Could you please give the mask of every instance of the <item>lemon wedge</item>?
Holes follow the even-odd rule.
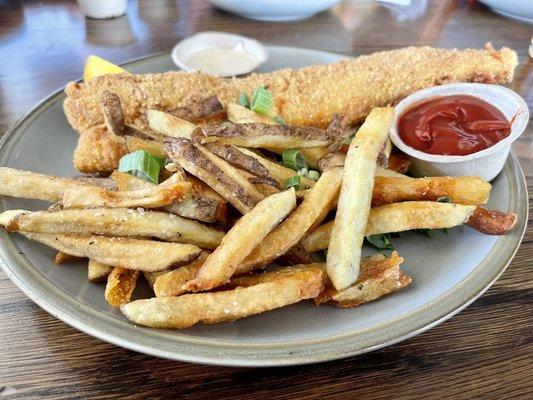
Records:
[[[127,71],[117,65],[110,62],[100,57],[94,55],[90,55],[87,59],[85,64],[84,71],[84,81],[89,81],[94,78],[100,76],[108,74],[128,73]]]

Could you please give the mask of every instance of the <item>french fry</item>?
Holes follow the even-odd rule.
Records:
[[[196,246],[188,244],[170,243],[146,240],[118,237],[93,236],[21,232],[24,236],[49,246],[59,251],[79,257],[85,257],[104,264],[149,272],[163,270],[174,264],[187,262],[197,257],[202,250]]]
[[[344,166],[344,162],[346,158],[346,154],[339,152],[331,153],[326,152],[323,154],[316,154],[320,157],[317,163],[319,169],[323,171],[328,169],[342,167]],[[377,170],[381,170],[387,168],[388,164],[389,156],[391,149],[392,144],[388,138],[384,146],[378,154],[378,157],[376,163]]]
[[[205,143],[205,148],[217,156],[223,159],[233,166],[249,172],[256,176],[270,179],[271,177],[269,171],[255,158],[244,153],[232,145],[216,142]]]
[[[139,150],[143,150],[155,156],[163,158],[168,157],[164,149],[164,145],[162,142],[154,140],[148,140],[132,136],[125,136],[125,143],[129,153],[134,152]]]
[[[62,199],[64,192],[69,189],[73,189],[91,186],[81,180],[57,177],[33,172],[20,170],[6,167],[0,167],[0,195],[32,199],[42,200],[50,202],[58,202]]]
[[[100,263],[93,260],[89,259],[88,264],[88,280],[93,283],[97,283],[102,282],[107,279],[107,278],[113,269],[110,265]]]
[[[262,148],[274,147],[293,148],[309,148],[326,146],[331,143],[331,139],[327,136],[325,131],[321,129],[312,127],[279,125],[252,123],[246,123],[244,124],[232,124],[228,125],[216,124],[212,124],[201,127],[201,132],[203,135],[200,139],[201,144],[216,141],[221,141],[225,143],[241,147]]]
[[[28,212],[25,210],[8,210],[1,213],[0,214],[0,225],[4,226],[4,227],[8,225],[13,219],[19,215]]]
[[[130,191],[110,191],[99,187],[85,186],[65,190],[61,201],[65,209],[78,208],[126,208],[133,207],[156,208],[163,207],[168,205],[183,198],[190,189],[191,184],[182,180],[177,173],[169,179],[156,186],[142,190]]]
[[[54,262],[56,265],[60,265],[69,262],[76,261],[80,260],[80,258],[64,253],[60,251],[55,255]]]
[[[452,203],[461,204],[485,204],[488,200],[491,188],[491,184],[478,177],[472,176],[444,177],[413,178],[405,177],[396,177],[376,176],[374,182],[374,187],[372,195],[372,206],[404,201],[423,200],[436,200],[441,197],[449,197]]]
[[[156,238],[166,241],[193,244],[203,248],[212,249],[219,245],[225,233],[206,226],[198,222],[163,212],[116,208],[117,209],[74,209],[51,212],[44,211],[23,213],[12,219],[6,227],[8,233],[19,231],[42,233],[54,233],[96,235]]]
[[[161,270],[163,271],[149,272],[143,272],[143,275],[148,283],[152,289],[153,290],[156,279],[161,275],[168,273],[171,270]]]
[[[387,168],[393,171],[403,174],[407,172],[411,164],[411,158],[405,154],[396,151],[390,153],[388,160]]]
[[[117,190],[117,186],[114,180],[113,180],[109,178],[93,177],[87,176],[80,176],[73,179],[78,180],[79,180],[89,185],[101,187],[111,191]]]
[[[267,169],[271,177],[279,183],[280,187],[284,187],[284,184],[286,180],[298,174],[297,171],[287,168],[273,161],[269,160],[250,150],[245,148],[239,147],[238,149],[245,154],[255,158],[257,160]],[[315,181],[304,176],[301,176],[301,183],[306,186],[311,187],[315,185]]]
[[[181,139],[168,139],[166,142],[166,149],[172,159],[177,162],[188,172],[201,180],[207,184],[243,214],[251,210],[264,196],[244,177],[240,174],[238,170],[200,146],[187,139],[179,138]]]
[[[292,248],[284,254],[279,257],[276,261],[282,265],[288,265],[309,264],[317,262],[314,257],[300,244],[298,244]]]
[[[292,188],[283,192],[269,196],[260,202],[248,213],[243,216],[239,220],[226,235],[222,240],[222,242],[206,260],[193,280],[186,283],[185,289],[191,291],[209,290],[228,282],[242,261],[251,253],[254,248],[260,244],[267,234],[287,216],[296,206],[295,190]]]
[[[225,222],[227,215],[227,203],[221,196],[200,180],[191,176],[187,176],[186,180],[192,184],[191,190],[185,194],[184,198],[167,206],[163,207],[163,210],[186,218],[198,220],[204,222]],[[126,191],[148,189],[157,185],[143,180],[126,173],[115,171],[111,176],[116,182],[119,190]]]
[[[341,190],[327,254],[327,273],[334,287],[338,290],[345,289],[353,284],[357,279],[365,228],[370,210],[377,156],[387,137],[393,114],[393,108],[375,108],[370,113],[352,141],[345,162]]]
[[[249,123],[277,124],[271,117],[259,114],[245,107],[235,103],[228,103],[227,108],[227,116],[229,121],[236,124]]]
[[[101,99],[101,106],[105,124],[109,132],[114,136],[116,136],[116,140],[124,140],[121,138],[126,132],[126,126],[120,98],[115,94],[106,89],[102,92]]]
[[[342,175],[340,171],[332,170],[324,172],[309,194],[296,210],[261,241],[260,245],[255,248],[251,253],[238,267],[237,273],[243,273],[255,269],[264,267],[285,253],[290,249],[300,242],[303,237],[311,230],[323,221],[330,209],[332,204],[336,199],[338,195],[341,183]]]
[[[108,276],[105,291],[105,298],[108,303],[109,304],[115,307],[128,303],[135,288],[139,274],[140,272],[119,267],[115,267]]]
[[[183,286],[188,282],[194,278],[210,253],[203,251],[195,260],[188,264],[162,274],[156,277],[153,284],[153,289],[156,297],[178,296],[186,292]]]
[[[133,301],[121,306],[121,311],[128,319],[136,324],[150,327],[165,328],[186,328],[200,322],[209,324],[226,321],[232,321],[249,316],[296,303],[302,300],[316,297],[323,288],[323,270],[318,266],[310,266],[290,267],[275,271],[248,277],[240,277],[235,289],[215,292],[188,294],[176,297],[160,297]]]
[[[512,230],[516,223],[517,219],[517,215],[514,213],[506,213],[496,210],[490,210],[480,206],[477,206],[467,223],[467,225],[480,232],[492,235],[502,235]]]
[[[159,133],[167,137],[182,138],[189,138],[192,132],[197,128],[195,124],[161,111],[151,109],[146,111],[146,117],[150,128]]]
[[[439,229],[450,228],[466,223],[474,212],[476,206],[424,201],[409,202],[395,203],[371,208],[365,230],[364,236],[404,231],[416,229]],[[333,222],[329,222],[321,226],[311,233],[303,242],[305,249],[310,252],[314,252],[328,248],[331,233],[333,226]]]
[[[104,117],[104,122],[111,139],[115,141],[122,146],[125,142],[125,136],[137,136],[146,137],[154,139],[162,139],[161,135],[147,127],[140,127],[137,125],[126,124],[120,97],[106,89],[102,92],[101,103],[102,113]]]
[[[314,301],[318,304],[327,302],[343,308],[350,307],[356,307],[362,304],[376,299],[384,295],[392,293],[403,288],[411,283],[411,278],[402,271],[399,266],[403,262],[403,258],[398,256],[397,252],[393,252],[389,258],[387,258],[379,253],[374,256],[363,259],[360,266],[360,272],[357,280],[353,285],[346,289],[338,291],[334,289],[331,285],[327,285],[326,288]]]
[[[200,122],[207,119],[211,119],[224,116],[225,112],[224,108],[215,94],[206,98],[193,100],[187,107],[180,107],[168,110],[168,113],[176,117],[193,122]]]
[[[402,178],[409,178],[409,177],[403,174],[387,168],[385,169],[381,169],[377,168],[375,176],[378,177],[383,177]]]

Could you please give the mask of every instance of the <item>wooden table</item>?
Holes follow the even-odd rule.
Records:
[[[400,398],[525,398],[533,392],[532,289],[533,228],[530,227],[514,260],[496,284],[472,305],[453,318],[428,332],[385,349],[349,359],[322,364],[287,368],[252,369],[203,366],[163,360],[135,353],[97,340],[66,325],[42,310],[31,301],[0,272],[0,388],[0,398],[101,398],[129,396],[133,398],[164,397],[187,398],[279,399]],[[93,52],[118,63],[153,53],[167,51],[179,40],[197,31],[212,30],[234,32],[254,37],[266,43],[305,47],[354,55],[412,45],[431,45],[443,47],[480,47],[489,40],[497,47],[508,46],[518,51],[521,61],[511,88],[522,94],[531,108],[533,104],[533,61],[527,57],[527,48],[532,32],[531,26],[501,18],[480,5],[459,1],[430,1],[426,10],[401,15],[373,2],[346,2],[307,21],[274,24],[251,21],[218,11],[201,1],[148,0],[130,1],[127,16],[105,21],[84,19],[74,1],[8,1],[0,2],[0,133],[4,131],[38,101],[67,82],[80,77],[85,58]],[[514,146],[527,176],[529,186],[533,185],[533,144],[531,129]]]

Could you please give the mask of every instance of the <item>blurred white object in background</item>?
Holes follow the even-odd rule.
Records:
[[[504,16],[515,19],[532,24],[533,24],[533,0],[478,0],[483,3],[489,7],[495,12]]]
[[[117,17],[122,15],[126,12],[127,6],[127,0],[76,0],[80,8],[87,17],[98,19],[105,19]]]
[[[198,71],[215,76],[226,77],[241,75],[251,72],[267,60],[268,54],[266,48],[256,40],[240,35],[218,32],[203,32],[194,35],[178,43],[173,49],[171,55],[172,59],[177,66],[189,72]]]
[[[221,9],[244,17],[258,20],[273,21],[287,21],[298,20],[308,18],[317,13],[325,10],[340,2],[342,0],[250,0],[246,1],[240,0],[207,0],[213,5]]]
[[[400,22],[409,21],[415,20],[421,17],[426,13],[428,2],[428,0],[377,0],[383,7],[388,9],[394,17],[396,21]]]
[[[396,5],[401,6],[408,6],[411,4],[411,0],[377,0],[378,2],[383,3],[387,3]]]
[[[532,58],[533,58],[533,35],[532,38],[530,42],[529,49],[529,57]]]

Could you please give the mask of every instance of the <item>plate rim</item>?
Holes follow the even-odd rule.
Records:
[[[518,216],[517,227],[508,235],[499,237],[482,261],[460,282],[445,293],[408,312],[362,329],[315,339],[269,343],[257,343],[237,344],[218,339],[182,337],[167,334],[163,331],[136,326],[126,321],[120,321],[82,304],[75,297],[63,298],[62,290],[39,274],[32,273],[32,265],[23,254],[19,254],[18,246],[3,230],[0,235],[0,265],[6,274],[29,298],[46,311],[67,324],[90,335],[115,345],[146,354],[173,360],[214,365],[255,367],[300,365],[344,358],[383,348],[421,333],[452,317],[477,299],[493,284],[509,265],[520,245],[527,225],[529,206],[525,176],[513,152],[505,163],[504,173],[508,174],[511,198],[509,202]],[[30,123],[49,107],[60,101],[64,94],[64,87],[41,101],[21,117],[6,132],[0,142],[0,165],[4,165],[13,148],[24,134],[24,125]],[[343,58],[350,58],[342,54],[302,48],[281,46],[266,46],[270,50],[305,52]],[[123,63],[122,66],[136,66],[159,57],[168,57],[170,53],[158,53]],[[155,345],[166,341],[169,347],[158,349]],[[86,307],[87,315],[80,313],[80,308]],[[367,338],[361,344],[361,337]],[[430,316],[435,310],[437,315]],[[378,335],[372,335],[377,329]]]

